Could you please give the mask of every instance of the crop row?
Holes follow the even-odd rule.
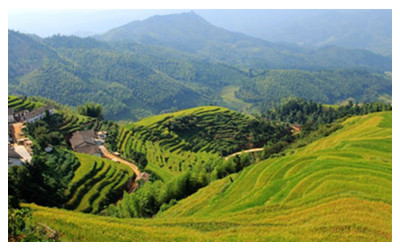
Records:
[[[97,213],[107,204],[114,201],[120,197],[130,179],[132,179],[134,174],[132,170],[124,165],[90,155],[80,154],[76,154],[81,164],[76,171],[66,195],[69,195],[70,199],[65,205],[66,208],[84,212]]]
[[[8,96],[8,106],[9,108],[13,108],[17,111],[23,110],[27,110],[31,111],[43,105],[39,104],[41,103],[34,102],[27,99],[22,98],[15,96]]]

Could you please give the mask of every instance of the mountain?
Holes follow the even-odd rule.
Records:
[[[330,10],[309,17],[305,16],[296,22],[295,20],[285,21],[279,24],[280,29],[259,29],[260,32],[258,37],[275,41],[282,41],[311,46],[320,46],[332,45],[354,49],[363,49],[387,56],[392,56],[392,10],[352,10],[348,11],[342,10]]]
[[[352,50],[335,47],[333,54],[332,47],[316,49],[301,47],[293,44],[273,43],[213,26],[194,12],[151,17],[143,21],[135,21],[109,31],[95,38],[109,42],[128,41],[138,43],[165,46],[196,55],[230,64],[258,69],[259,68],[297,68],[301,69],[320,68],[333,68],[360,67],[377,70],[391,71],[391,59],[363,50]],[[341,57],[345,54],[346,58]]]
[[[209,103],[207,98],[165,74],[153,68],[149,65],[145,65],[137,58],[131,54],[107,49],[107,45],[92,39],[84,39],[73,37],[55,37],[40,41],[36,41],[25,35],[10,30],[9,35],[9,92],[13,94],[26,95],[37,95],[50,98],[63,104],[75,106],[91,101],[103,104],[105,108],[106,117],[121,117],[133,119],[146,115],[176,108],[189,107]],[[20,53],[20,47],[26,50],[26,53]],[[131,114],[131,106],[137,110]]]
[[[97,38],[107,42],[124,41],[132,41],[143,44],[147,44],[167,46],[186,51],[196,51],[202,49],[210,42],[235,43],[245,39],[250,40],[248,36],[238,33],[234,33],[214,26],[210,24],[205,20],[193,12],[186,12],[188,13],[166,15],[162,16],[155,16],[142,21],[134,21],[123,26],[110,30]],[[259,45],[268,43],[258,39],[250,39]]]
[[[367,100],[391,100],[390,77],[384,76],[383,71],[391,70],[391,60],[364,50],[353,50],[330,46],[317,49],[312,49],[289,44],[275,44],[213,26],[191,11],[190,13],[153,17],[143,21],[137,21],[115,29],[97,39],[58,35],[43,39],[33,35],[28,35],[9,30],[9,94],[30,96],[34,95],[50,98],[65,105],[77,106],[89,101],[102,104],[104,108],[104,114],[107,119],[122,120],[138,120],[147,116],[210,104],[222,106],[246,112],[256,112],[260,105],[275,103],[280,98],[295,96],[317,100],[333,104],[351,98],[360,102]],[[268,69],[276,69],[287,71],[272,79],[267,79],[272,87],[278,84],[289,87],[295,85],[294,78],[301,75],[317,75],[320,70],[329,75],[329,82],[323,83],[323,88],[315,88],[324,78],[312,77],[308,82],[299,82],[296,87],[300,92],[284,90],[270,98],[260,75]],[[343,97],[342,92],[332,95],[332,89],[348,89],[350,81],[356,81],[356,86]],[[339,69],[353,73],[343,74],[335,73]],[[365,84],[365,79],[373,76],[373,80]],[[292,69],[302,69],[294,74]]]
[[[353,117],[342,122],[343,128],[306,146],[286,152],[286,154],[259,162],[245,168],[240,172],[215,181],[150,219],[123,219],[91,215],[34,205],[25,205],[33,210],[33,218],[60,232],[61,240],[68,241],[299,241],[392,241],[392,159],[391,149],[392,141],[392,112],[381,112],[362,116]],[[153,192],[144,185],[145,192]],[[155,200],[145,200],[149,205]]]
[[[303,46],[323,47],[329,45],[353,49],[365,49],[386,56],[391,56],[392,52],[392,10],[388,9],[343,9],[339,10],[331,9],[304,9],[290,10],[286,9],[276,10],[267,9],[247,10],[231,9],[233,10],[196,10],[197,13],[216,26],[262,39],[274,42],[288,42]]]

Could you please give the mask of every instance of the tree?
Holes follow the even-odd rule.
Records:
[[[103,109],[101,105],[102,104],[96,104],[92,102],[88,102],[90,103],[84,103],[86,104],[82,106],[78,106],[78,110],[79,114],[95,118],[102,120],[103,118]]]

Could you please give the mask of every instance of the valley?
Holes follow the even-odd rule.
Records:
[[[117,242],[123,241],[172,242],[392,242],[394,238],[392,214],[393,193],[392,154],[392,79],[391,10],[200,10],[152,16],[145,19],[132,18],[129,22],[98,34],[82,37],[60,33],[45,37],[8,28],[8,242],[26,241]],[[227,29],[226,16],[220,16],[221,27],[215,18],[207,19],[204,13],[240,13],[230,24],[242,33]],[[280,23],[283,17],[259,15],[265,13],[285,13],[288,19]],[[246,25],[256,18],[259,23],[245,27],[237,26],[239,21]],[[254,13],[248,21],[239,18]],[[271,37],[272,42],[262,38]]]
[[[100,36],[83,38],[57,35],[45,38],[40,38],[9,30],[9,94],[46,97],[65,105],[74,107],[84,104],[83,100],[103,104],[105,117],[112,120],[136,121],[149,116],[212,104],[250,113],[259,113],[261,107],[279,102],[283,98],[295,96],[329,104],[341,103],[349,98],[360,102],[367,102],[391,99],[391,75],[384,73],[392,70],[391,59],[365,50],[353,50],[332,46],[317,48],[309,48],[291,44],[273,43],[213,26],[195,13],[187,13],[154,17],[141,22],[135,22],[114,29]]]

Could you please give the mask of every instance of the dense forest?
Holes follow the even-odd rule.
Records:
[[[242,86],[236,93],[237,97],[249,102],[258,103],[258,105],[271,107],[273,103],[278,104],[283,98],[296,97],[328,104],[333,104],[343,102],[349,99],[360,102],[383,101],[389,101],[386,99],[392,95],[392,81],[391,74],[375,74],[361,70],[345,70],[323,71],[280,70],[266,70],[259,72],[254,72],[254,83]]]
[[[234,104],[222,98],[225,88],[233,87],[238,90],[235,95],[239,102],[246,101],[253,111],[259,112],[263,106],[279,103],[280,99],[295,96],[331,104],[339,103],[350,98],[355,101],[391,101],[391,66],[390,59],[360,50],[356,51],[334,47],[329,47],[312,50],[290,45],[274,44],[217,28],[192,15],[179,15],[173,18],[178,25],[172,27],[167,25],[163,31],[155,28],[164,18],[137,24],[154,30],[159,42],[148,42],[132,37],[120,39],[96,37],[98,39],[56,35],[44,39],[9,30],[9,94],[47,97],[65,105],[76,107],[89,101],[103,105],[105,118],[116,120],[138,120],[147,116],[193,107],[212,104],[242,110],[241,104]],[[172,30],[186,30],[190,28],[198,33],[188,32],[184,33],[185,39],[168,39],[164,32],[173,34]],[[181,49],[177,40],[202,43],[190,49]],[[144,34],[135,34],[139,37],[147,37],[146,29],[137,29]],[[181,23],[188,19],[185,26],[181,28]],[[130,31],[129,24],[125,29]],[[170,42],[164,43],[164,38]]]
[[[321,125],[334,122],[336,120],[347,116],[362,115],[375,112],[388,111],[392,110],[392,105],[381,102],[364,103],[360,104],[358,102],[354,103],[350,101],[345,105],[324,105],[312,100],[308,101],[298,98],[290,98],[283,101],[277,106],[271,109],[267,109],[262,112],[262,117],[268,120],[284,122],[291,124],[298,124],[303,126],[303,128],[314,129]]]

